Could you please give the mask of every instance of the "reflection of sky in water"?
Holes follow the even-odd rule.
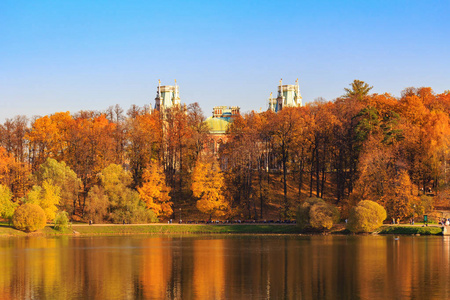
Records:
[[[172,298],[185,299],[253,299],[257,298],[288,299],[336,299],[413,298],[434,299],[450,294],[449,268],[450,254],[450,237],[383,236],[176,236],[134,236],[79,238],[0,238],[0,299],[46,298],[99,299],[133,299],[137,298],[156,299]]]

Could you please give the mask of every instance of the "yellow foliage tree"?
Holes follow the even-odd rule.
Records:
[[[351,209],[350,214],[347,225],[348,229],[353,232],[372,232],[381,226],[386,218],[386,211],[384,207],[375,202],[368,200],[363,200]]]
[[[161,164],[155,160],[152,160],[150,164],[143,172],[143,182],[142,187],[139,187],[138,190],[141,200],[145,202],[148,208],[155,212],[158,216],[169,217],[173,213],[172,206],[173,203],[170,201],[171,197],[169,196],[170,188],[166,184],[166,179],[163,168]]]
[[[42,185],[42,187],[37,185],[33,186],[32,190],[27,194],[27,203],[37,204],[44,210],[47,220],[54,220],[61,198],[61,191],[60,187],[51,184],[49,181],[45,180]]]
[[[4,185],[0,184],[0,217],[8,220],[9,221],[11,220],[15,210],[17,208],[18,204],[12,201],[12,193],[8,187]]]
[[[196,206],[201,212],[209,214],[211,219],[213,214],[216,216],[220,216],[224,214],[227,209],[228,209],[229,205],[225,199],[223,191],[224,185],[224,177],[221,171],[217,160],[212,157],[200,157],[197,161],[192,176],[192,183],[191,187],[194,197],[199,198],[197,202]]]

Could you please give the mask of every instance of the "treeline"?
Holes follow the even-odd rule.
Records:
[[[117,105],[102,112],[82,111],[72,115],[68,111],[29,120],[21,115],[7,120],[0,128],[0,183],[10,191],[13,204],[31,201],[32,197],[43,199],[47,189],[54,189],[60,200],[55,206],[79,217],[118,222],[139,215],[142,220],[157,217],[173,217],[173,209],[182,206],[195,206],[206,215],[225,214],[231,217],[241,215],[253,219],[265,219],[274,208],[282,218],[291,218],[299,204],[307,197],[320,197],[340,207],[343,215],[360,200],[373,200],[383,205],[391,217],[404,219],[431,207],[431,199],[420,195],[431,191],[445,199],[448,184],[447,169],[449,142],[450,92],[436,94],[429,88],[406,88],[399,99],[387,94],[370,94],[371,86],[356,79],[342,96],[332,101],[315,101],[299,108],[285,108],[279,112],[248,113],[234,119],[216,154],[211,139],[204,115],[197,103],[167,110],[162,114],[145,107],[132,106],[126,113]],[[275,183],[281,181],[282,201],[277,203],[271,199]],[[73,181],[65,182],[57,174],[62,174]]]
[[[390,217],[403,219],[419,215],[432,207],[433,199],[422,195],[440,192],[440,199],[447,204],[448,171],[450,95],[449,91],[437,95],[429,88],[406,88],[399,99],[387,94],[369,94],[372,87],[361,81],[355,80],[344,96],[328,102],[319,100],[300,108],[287,108],[276,114],[271,112],[259,114],[251,113],[236,119],[230,128],[229,142],[224,146],[222,158],[226,164],[236,199],[251,199],[256,189],[262,208],[265,194],[261,187],[264,172],[272,169],[281,170],[283,186],[285,215],[289,215],[292,205],[299,205],[289,201],[289,183],[298,185],[298,200],[313,196],[323,198],[341,207],[344,215],[361,200],[372,200],[384,205]],[[255,185],[252,177],[257,177],[260,185]],[[255,203],[248,203],[249,208]]]

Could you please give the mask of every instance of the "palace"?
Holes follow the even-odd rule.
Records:
[[[228,126],[233,119],[240,114],[240,107],[236,106],[217,106],[213,108],[213,113],[212,117],[208,117],[204,122],[210,127],[210,140],[208,148],[214,153],[218,152],[220,145],[226,142],[226,133]],[[302,97],[300,93],[298,78],[293,85],[282,85],[282,80],[279,81],[278,92],[277,98],[273,98],[271,93],[268,100],[269,104],[268,110],[279,112],[285,107],[298,107],[302,106]],[[155,100],[155,105],[154,109],[160,111],[174,107],[179,106],[180,104],[179,88],[176,80],[173,86],[166,85],[161,87],[161,81],[158,80],[157,94]]]
[[[295,85],[282,85],[282,78],[279,82],[277,98],[273,98],[271,92],[268,102],[268,109],[277,112],[281,110],[285,107],[298,107],[302,106],[302,95],[301,97],[298,81],[298,79],[296,80]]]
[[[163,111],[164,109],[173,107],[178,106],[180,105],[179,88],[176,79],[175,80],[175,85],[173,86],[161,86],[161,82],[162,81],[158,80],[158,87],[157,94],[155,100],[155,105],[154,109]]]
[[[212,153],[218,153],[220,145],[226,142],[226,131],[230,122],[232,122],[234,117],[238,116],[240,113],[240,107],[234,106],[229,107],[225,106],[217,106],[213,108],[213,116],[206,119],[205,122],[210,128],[209,134],[209,147]]]
[[[285,107],[302,107],[302,97],[300,93],[298,78],[293,85],[282,85],[282,78],[279,82],[277,98],[274,99],[271,92],[268,101],[268,110],[276,112],[280,111]],[[155,100],[155,110],[162,110],[180,105],[179,87],[175,78],[175,84],[172,86],[169,85],[161,86],[161,81],[158,80],[157,94]],[[231,116],[239,114],[239,107],[235,106],[231,107],[223,106],[216,106],[213,110],[213,118],[219,118],[229,123]]]

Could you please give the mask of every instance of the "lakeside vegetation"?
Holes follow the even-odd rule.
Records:
[[[22,116],[9,119],[0,126],[0,217],[11,221],[18,206],[32,204],[41,207],[48,222],[60,215],[60,222],[92,220],[96,223],[148,223],[170,219],[205,220],[215,218],[241,220],[293,220],[298,208],[314,197],[322,199],[312,211],[325,216],[321,220],[307,217],[324,230],[334,223],[351,217],[361,200],[371,200],[384,208],[389,219],[404,221],[431,211],[435,206],[449,207],[448,153],[450,143],[450,91],[437,95],[429,88],[406,88],[398,99],[388,94],[370,94],[371,86],[356,79],[342,96],[332,101],[317,100],[302,107],[286,107],[278,112],[252,112],[235,117],[217,147],[213,142],[202,111],[197,103],[172,108],[162,112],[134,106],[126,113],[117,105],[102,112],[83,111],[73,114],[62,112],[29,120]],[[28,224],[24,230],[35,229],[35,224]]]
[[[78,225],[62,230],[57,230],[52,226],[48,226],[30,235],[42,235],[46,236],[63,235],[98,235],[135,234],[297,234],[304,233],[296,225],[211,225],[175,224],[171,225],[163,224],[135,225],[105,225],[100,226]],[[0,236],[27,236],[27,233],[17,230],[12,227],[0,226]]]
[[[442,227],[438,226],[384,226],[380,228],[379,234],[388,234],[411,235],[417,235],[415,234],[424,235],[441,235],[442,233]]]
[[[78,224],[59,230],[52,226],[47,226],[35,232],[27,233],[4,224],[0,226],[0,237],[15,237],[38,236],[44,236],[48,237],[55,236],[85,236],[108,235],[137,234],[298,234],[310,235],[335,234],[341,234],[345,235],[352,234],[342,223],[328,230],[324,231],[314,230],[306,230],[295,225],[287,225],[279,224],[275,225],[253,224],[214,225],[186,224],[170,224],[120,225],[108,224],[91,226],[83,224]],[[379,234],[412,235],[442,235],[442,228],[439,226],[403,226],[382,226],[374,231]]]

